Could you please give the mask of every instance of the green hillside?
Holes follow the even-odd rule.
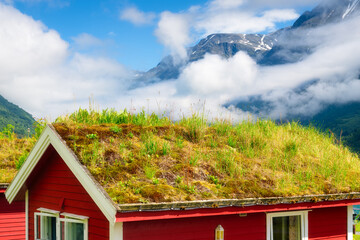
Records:
[[[32,116],[16,105],[11,103],[4,98],[0,95],[0,131],[9,124],[10,124],[15,127],[14,132],[15,130],[15,133],[21,136],[25,136],[28,132],[28,128],[32,129],[33,128],[34,120]]]
[[[311,124],[316,126],[325,131],[334,133],[338,140],[350,147],[353,150],[360,153],[360,103],[358,102],[351,103],[342,105],[333,105],[325,109],[316,115],[310,120]]]

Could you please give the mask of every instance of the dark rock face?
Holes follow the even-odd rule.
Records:
[[[214,54],[219,55],[225,58],[229,58],[235,55],[237,52],[242,51],[246,52],[248,55],[255,59],[261,59],[265,52],[269,51],[273,47],[274,41],[271,35],[253,34],[213,34],[203,39],[196,45],[192,48],[189,54],[189,62],[196,61],[201,59],[207,54]]]
[[[359,0],[328,0],[324,1],[316,7],[311,11],[307,11],[299,17],[299,19],[294,23],[292,27],[293,29],[297,28],[302,27],[310,28],[323,25],[328,23],[337,22],[359,14],[360,8]]]

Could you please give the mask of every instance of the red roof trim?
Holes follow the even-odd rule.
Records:
[[[360,204],[360,198],[355,200],[327,201],[323,202],[313,203],[282,204],[274,205],[263,205],[240,207],[228,207],[211,209],[211,208],[202,209],[184,210],[151,211],[143,212],[139,212],[117,213],[116,218],[116,222],[124,222],[143,221],[150,220],[173,219],[179,218],[202,217],[208,216],[229,215],[243,213],[273,212],[282,211],[289,211],[309,209],[323,208],[328,207],[338,207],[352,205],[356,205]]]

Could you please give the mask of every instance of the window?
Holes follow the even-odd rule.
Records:
[[[57,232],[57,223],[58,213],[59,212],[50,210],[42,209],[37,209],[42,212],[39,212],[35,213],[34,220],[35,218],[35,239],[38,240],[56,240]]]
[[[70,214],[65,213],[61,214],[62,218],[59,218],[60,222],[60,239],[63,240],[83,240],[87,239],[87,222],[88,218],[86,217]]]
[[[51,210],[40,208],[35,214],[35,239],[38,240],[88,240],[88,218],[86,217],[72,214],[64,213],[59,214],[59,212]]]
[[[308,211],[300,211],[298,212],[293,212],[271,213],[267,214],[267,240],[308,240]]]

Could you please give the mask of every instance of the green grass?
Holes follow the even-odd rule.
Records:
[[[11,125],[6,126],[0,133],[0,183],[10,183],[15,175],[22,165],[26,159],[28,155],[36,140],[35,136],[30,137],[18,138],[14,131],[16,129]]]
[[[75,113],[57,119],[54,126],[82,162],[117,203],[174,201],[209,199],[285,196],[355,192],[360,191],[360,183],[358,179],[360,172],[360,162],[358,157],[336,141],[333,136],[321,132],[313,127],[303,127],[295,122],[280,125],[268,120],[248,121],[234,124],[222,121],[209,122],[203,117],[196,115],[173,122],[167,118],[145,113],[134,114],[124,111],[105,110],[101,112],[81,109]]]

